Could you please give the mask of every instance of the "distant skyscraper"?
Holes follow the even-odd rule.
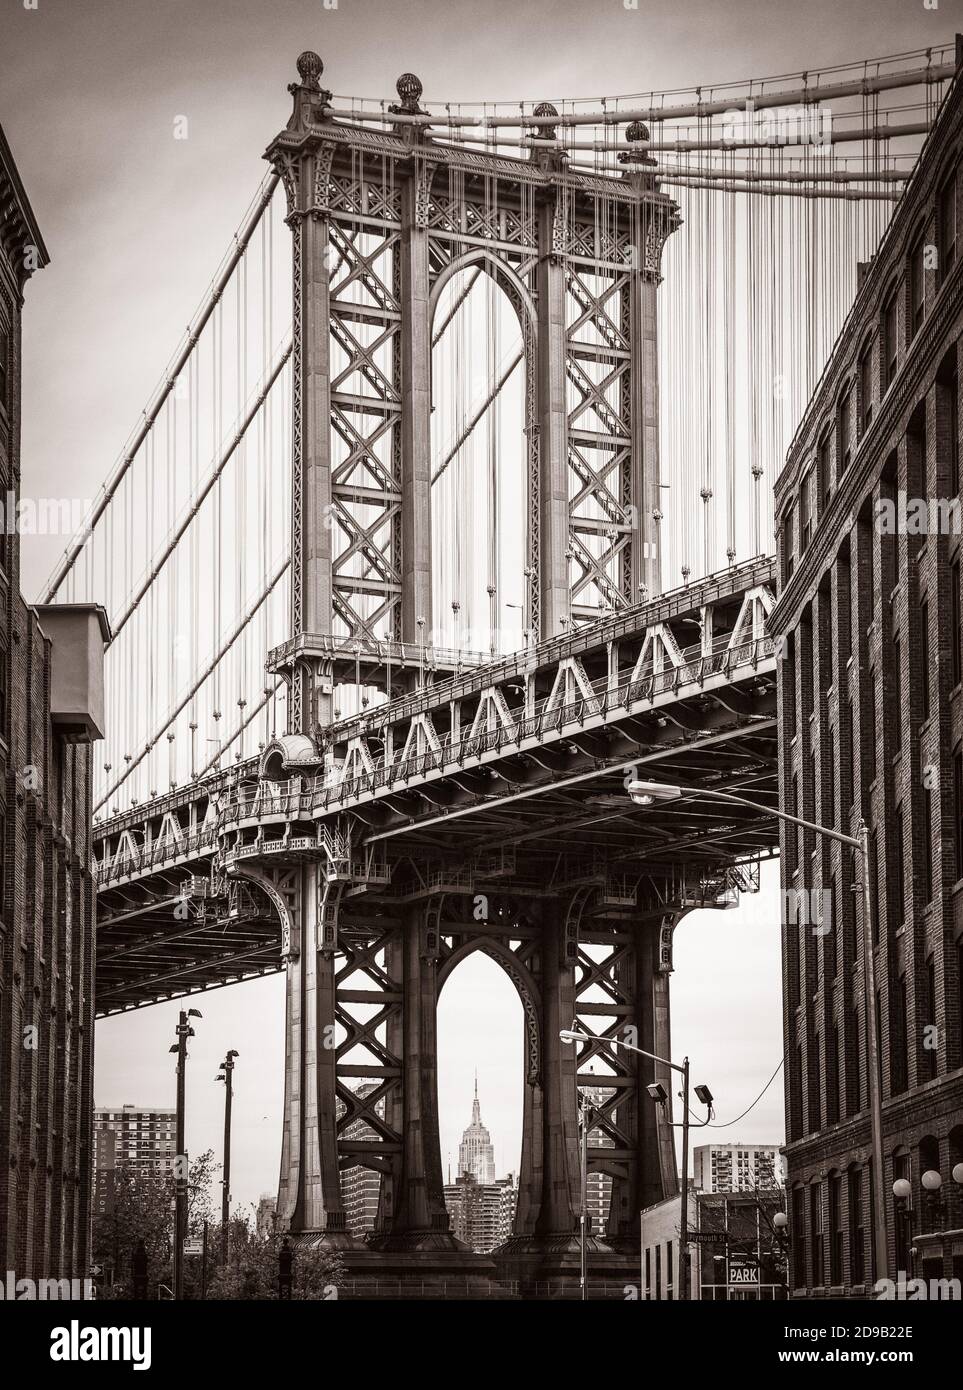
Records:
[[[265,1194],[259,1200],[256,1211],[256,1231],[259,1238],[264,1239],[270,1238],[274,1234],[276,1215],[276,1201],[272,1196]]]
[[[464,1132],[459,1149],[458,1177],[470,1172],[481,1186],[490,1186],[495,1184],[495,1172],[494,1149],[489,1132],[481,1121],[476,1072],[471,1124]]]
[[[340,1182],[347,1229],[351,1235],[361,1237],[375,1229],[380,1198],[381,1176],[377,1170],[359,1165],[354,1165],[342,1170]],[[344,1139],[377,1141],[378,1136],[374,1129],[361,1117],[350,1122],[343,1131]],[[378,1083],[365,1083],[357,1089],[358,1098],[365,1099],[378,1089]],[[344,1102],[338,1101],[338,1115],[340,1119],[344,1112]],[[383,1102],[379,1102],[378,1113],[383,1116]]]

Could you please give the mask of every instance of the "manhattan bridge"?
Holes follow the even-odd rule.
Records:
[[[424,103],[421,80],[404,73],[394,101],[340,97],[325,89],[318,55],[299,56],[289,122],[267,148],[268,172],[141,420],[48,584],[45,601],[98,601],[108,608],[107,727],[96,795],[97,1013],[108,1015],[283,970],[286,978],[286,1057],[279,1224],[296,1239],[341,1247],[351,1274],[497,1272],[524,1280],[578,1275],[578,1091],[591,1086],[599,1115],[588,1167],[611,1178],[610,1219],[589,1257],[593,1276],[621,1279],[638,1266],[638,1210],[678,1190],[670,1107],[651,1105],[644,1088],[668,1072],[609,1043],[629,1027],[641,1048],[667,1057],[673,929],[691,908],[733,906],[778,844],[774,818],[698,796],[700,786],[778,804],[771,488],[798,421],[960,59],[948,47],[691,91],[476,106]],[[515,984],[525,1017],[523,1138],[515,1232],[491,1263],[454,1240],[444,1202],[436,1080],[436,1005],[449,975],[471,951],[487,954]],[[378,1228],[363,1242],[347,1233],[338,1175],[358,1163],[380,1174]],[[672,804],[638,806],[625,792],[634,775],[690,788]],[[591,1040],[567,1049],[558,1036],[574,1019]]]

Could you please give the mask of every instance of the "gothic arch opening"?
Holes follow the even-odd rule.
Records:
[[[438,288],[432,320],[432,535],[448,541],[432,546],[433,641],[436,646],[462,651],[500,654],[524,646],[531,621],[528,610],[528,439],[526,433],[526,365],[523,327],[514,304],[484,259],[455,270]]]
[[[439,1111],[442,1162],[454,1234],[483,1254],[496,1248],[513,1232],[521,1161],[527,1049],[524,1011],[518,992],[502,967],[478,949],[463,957],[445,979],[439,997],[437,1020]],[[469,1177],[458,1171],[464,1166]]]

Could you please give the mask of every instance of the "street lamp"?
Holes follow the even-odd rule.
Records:
[[[911,1204],[912,1190],[910,1182],[903,1177],[894,1181],[892,1185],[892,1192],[898,1204],[896,1208],[896,1217],[897,1227],[902,1230],[902,1239],[900,1243],[905,1250],[909,1267],[908,1272],[911,1279],[913,1275],[913,1262],[912,1229],[914,1212]]]
[[[200,1011],[192,1009],[179,1011],[178,1025],[175,1030],[177,1041],[168,1051],[177,1055],[176,1080],[176,1117],[175,1232],[173,1256],[173,1296],[175,1300],[183,1299],[183,1245],[186,1234],[188,1191],[187,1157],[185,1149],[185,1093],[187,1050],[187,1039],[194,1036],[194,1031],[188,1022],[191,1017],[202,1018]]]
[[[628,795],[638,804],[645,806],[661,801],[675,800],[684,795],[700,796],[746,807],[808,830],[819,836],[837,841],[854,849],[860,855],[863,910],[863,966],[872,1156],[876,1179],[873,1184],[873,1221],[876,1258],[881,1277],[888,1277],[888,1246],[883,1186],[884,1164],[882,1120],[882,1101],[879,1070],[879,1040],[876,1018],[875,999],[876,995],[874,941],[870,879],[869,833],[865,820],[861,817],[856,838],[742,796],[708,787],[688,787],[651,781],[633,780],[627,784]]]
[[[680,1073],[683,1079],[682,1099],[683,1105],[682,1136],[682,1158],[680,1216],[680,1277],[679,1300],[688,1299],[688,1153],[690,1120],[689,1115],[689,1059],[686,1055],[681,1065],[620,1039],[593,1036],[579,1030],[575,1021],[572,1028],[560,1030],[559,1035],[561,1042],[568,1044],[600,1042],[616,1047],[621,1047],[655,1061]],[[648,1095],[658,1104],[667,1104],[669,1097],[666,1088],[659,1082],[647,1086]],[[711,1110],[712,1097],[707,1087],[701,1086],[696,1089],[700,1099]],[[586,1183],[587,1151],[583,1143],[582,1183],[584,1192]],[[583,1264],[584,1254],[585,1209],[583,1196]]]
[[[223,1269],[227,1269],[229,1250],[228,1238],[229,1220],[231,1148],[231,1122],[233,1087],[232,1080],[235,1059],[239,1054],[235,1049],[227,1052],[224,1062],[220,1064],[219,1073],[215,1080],[225,1083],[224,1150],[224,1165],[222,1185],[221,1261]]]
[[[936,1169],[927,1169],[920,1175],[920,1185],[924,1194],[920,1203],[919,1233],[914,1241],[914,1248],[938,1245],[944,1254],[947,1236],[960,1225],[958,1204],[963,1191],[963,1163],[957,1163],[951,1171],[952,1183],[945,1187],[942,1174]],[[894,1196],[903,1201],[910,1197],[910,1184],[903,1178],[893,1185]],[[908,1216],[913,1217],[912,1204],[907,1202],[906,1211]]]
[[[580,1180],[581,1202],[580,1231],[580,1296],[582,1301],[587,1300],[587,1269],[588,1203],[588,1135],[593,1115],[593,1108],[584,1096],[580,1098],[579,1113],[580,1137]]]

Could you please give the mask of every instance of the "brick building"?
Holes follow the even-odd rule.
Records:
[[[4,501],[0,554],[0,1046],[0,1260],[20,1277],[86,1277],[91,1168],[94,948],[94,887],[91,872],[91,740],[102,735],[103,611],[84,604],[37,608],[25,604],[19,589],[21,314],[25,282],[49,259],[6,140],[0,130],[0,494]]]
[[[862,268],[857,298],[790,449],[775,491],[781,594],[770,627],[782,647],[779,678],[781,804],[791,813],[855,836],[864,817],[869,833],[875,996],[867,1014],[858,870],[851,848],[783,823],[782,845],[784,1009],[787,1095],[787,1181],[793,1254],[792,1283],[796,1294],[866,1294],[881,1266],[873,1239],[874,1183],[882,1183],[890,1277],[911,1269],[911,1232],[918,1250],[916,1275],[943,1277],[963,1274],[963,1240],[938,1234],[963,1224],[959,1188],[950,1175],[963,1158],[963,1040],[960,1035],[963,950],[963,658],[961,651],[960,413],[963,331],[963,178],[963,85],[958,77],[940,110],[916,169],[872,262]],[[873,1173],[867,1023],[878,1033],[884,1171]],[[924,1170],[943,1177],[942,1200],[928,1198],[919,1183]],[[901,1204],[891,1190],[899,1177],[910,1180],[911,1196]]]

